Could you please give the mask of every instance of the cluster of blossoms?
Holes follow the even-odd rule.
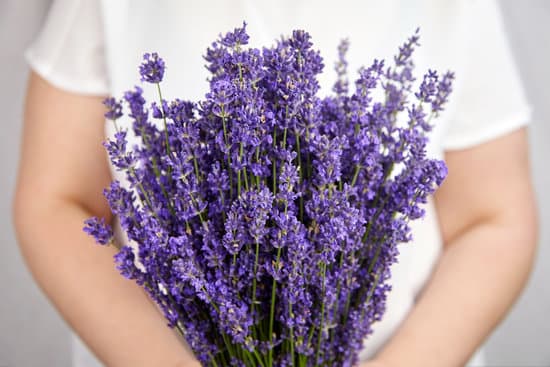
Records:
[[[336,70],[338,77],[331,97],[319,98],[317,77],[323,70],[323,60],[305,31],[295,31],[271,48],[257,49],[245,47],[249,39],[244,26],[222,36],[206,51],[205,59],[211,75],[209,91],[200,103],[162,100],[159,86],[166,66],[157,54],[146,54],[139,70],[143,80],[159,87],[159,101],[147,105],[139,87],[124,93],[134,134],[142,139],[139,147],[127,148],[128,127],[119,125],[113,139],[104,143],[113,165],[126,174],[129,188],[115,181],[104,193],[128,238],[138,244],[135,249],[124,244],[115,257],[120,273],[142,285],[163,311],[170,326],[180,331],[204,366],[350,366],[355,364],[364,339],[372,332],[372,325],[383,316],[391,266],[398,254],[397,244],[411,240],[409,220],[423,216],[422,205],[446,176],[445,163],[426,157],[427,133],[431,130],[430,119],[441,111],[451,91],[453,74],[426,73],[417,91],[413,91],[412,54],[419,41],[417,33],[402,46],[390,67],[380,60],[361,70],[352,90],[348,82],[345,55],[349,44],[341,42]],[[88,219],[85,228],[101,244],[114,243],[111,227],[99,218]],[[106,116],[114,121],[122,115],[121,101],[110,98],[105,103],[109,110]],[[372,93],[382,87],[384,98],[377,102]],[[404,114],[407,124],[397,124],[398,116]]]

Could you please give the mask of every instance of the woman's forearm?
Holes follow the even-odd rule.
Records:
[[[34,200],[25,199],[26,193],[17,194],[21,197],[15,204],[17,231],[23,254],[38,283],[55,305],[66,320],[107,366],[198,366],[191,353],[186,350],[174,332],[167,327],[164,319],[138,286],[117,273],[113,260],[114,249],[107,247],[101,248],[82,232],[83,221],[91,215],[81,207],[65,200],[43,200],[36,204]]]
[[[478,347],[508,311],[518,296],[526,281],[533,262],[535,243],[535,237],[532,231],[521,225],[495,219],[474,225],[447,245],[429,282],[414,308],[394,336],[375,358],[382,366],[437,367],[463,366]]]

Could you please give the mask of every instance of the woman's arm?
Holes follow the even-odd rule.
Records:
[[[66,320],[107,366],[199,366],[190,352],[183,348],[182,341],[168,328],[162,316],[137,285],[118,274],[114,266],[113,248],[96,246],[91,238],[82,232],[83,221],[93,215],[112,219],[108,206],[101,193],[111,180],[107,158],[101,143],[104,139],[103,108],[100,98],[67,93],[54,87],[33,72],[30,78],[26,103],[24,134],[19,174],[14,204],[14,218],[20,247],[29,267],[38,283]]]
[[[536,248],[537,228],[535,201],[530,179],[526,130],[522,129],[471,149],[448,152],[445,157],[449,170],[448,177],[436,194],[435,200],[444,242],[444,251],[430,280],[412,311],[393,337],[377,356],[372,366],[446,367],[463,366],[478,347],[503,318],[519,295],[527,280],[532,266]]]

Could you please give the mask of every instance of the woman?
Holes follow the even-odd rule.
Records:
[[[307,0],[269,2],[211,0],[193,4],[177,2],[59,0],[54,2],[44,29],[26,54],[32,70],[28,88],[22,155],[15,204],[16,226],[22,251],[36,279],[70,325],[100,360],[108,366],[193,366],[198,364],[136,285],[123,279],[114,269],[111,248],[98,249],[81,230],[83,221],[92,215],[113,219],[100,191],[113,179],[101,143],[113,127],[105,128],[101,100],[109,94],[119,95],[136,82],[135,66],[145,51],[158,51],[170,65],[162,88],[166,98],[201,99],[207,87],[201,54],[218,33],[239,26],[244,18],[249,24],[252,45],[268,45],[281,34],[300,27],[309,31],[329,66],[335,62],[337,41],[346,36],[352,41],[349,55],[351,72],[376,57],[389,58],[417,26],[421,26],[422,46],[415,55],[419,74],[429,67],[455,70],[457,83],[448,109],[436,123],[429,147],[430,156],[445,158],[450,174],[428,205],[426,219],[413,225],[414,243],[402,246],[399,261],[392,271],[394,288],[388,298],[388,311],[361,353],[363,366],[463,366],[508,311],[526,282],[535,253],[536,233],[535,205],[529,175],[526,133],[529,111],[503,32],[496,1],[353,1],[335,5],[331,2]],[[75,344],[75,366],[91,366],[93,362],[79,343]],[[320,79],[325,92],[333,81],[326,71]],[[483,366],[482,354],[478,352],[469,364]]]

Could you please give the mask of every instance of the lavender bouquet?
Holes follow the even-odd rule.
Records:
[[[269,49],[246,48],[249,38],[244,25],[214,41],[206,53],[210,88],[203,101],[163,100],[160,87],[166,64],[157,54],[146,54],[139,69],[142,80],[158,88],[159,100],[147,105],[140,86],[124,94],[132,126],[116,126],[116,120],[122,116],[122,102],[109,97],[106,117],[114,121],[118,132],[105,145],[115,168],[126,173],[129,188],[114,180],[104,193],[124,232],[137,246],[123,245],[115,257],[121,274],[142,286],[161,308],[170,326],[181,333],[204,366],[350,366],[355,363],[364,339],[372,332],[372,325],[383,317],[391,265],[398,255],[397,244],[411,240],[409,221],[423,216],[422,205],[447,174],[444,162],[426,157],[427,133],[432,129],[431,119],[441,111],[450,93],[453,74],[429,71],[414,92],[412,52],[418,44],[418,31],[402,46],[390,67],[376,59],[369,68],[361,68],[352,92],[347,79],[346,40],[339,47],[339,60],[336,65],[337,80],[331,97],[318,98],[319,84],[316,77],[324,70],[320,53],[313,49],[309,34],[298,30]],[[102,219],[90,218],[83,228],[101,244],[114,244],[112,228]],[[131,132],[141,139],[141,144],[129,150],[127,136]],[[372,95],[378,87],[383,91],[380,102]],[[403,115],[404,124],[398,124],[398,116]]]

